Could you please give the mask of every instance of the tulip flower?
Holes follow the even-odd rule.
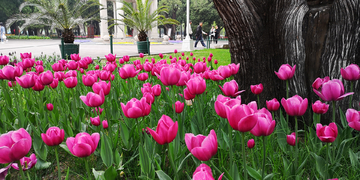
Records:
[[[116,64],[112,64],[110,63],[106,65],[103,69],[110,72],[110,75],[117,67],[117,65]]]
[[[100,70],[99,77],[100,79],[104,81],[106,81],[110,79],[110,74],[112,73],[106,70],[102,70],[101,72]]]
[[[54,107],[53,104],[49,103],[47,104],[46,105],[47,109],[50,111],[52,111]]]
[[[144,93],[143,96],[144,97],[146,98],[146,102],[149,104],[153,104],[155,100],[154,95],[151,93]]]
[[[66,65],[66,67],[70,70],[76,70],[78,66],[78,63],[75,61],[69,61]]]
[[[181,101],[176,101],[175,104],[175,112],[177,113],[181,113],[183,111],[184,107],[184,103],[179,102]]]
[[[226,109],[225,103],[230,100],[232,99],[228,97],[223,96],[224,95],[221,95],[221,94],[217,96],[217,100],[216,100],[214,105],[216,113],[221,117],[223,118],[227,118]],[[241,104],[241,100],[240,103],[238,104]]]
[[[30,58],[32,57],[32,53],[31,52],[29,53],[20,53],[20,55],[21,59],[25,59]]]
[[[328,111],[329,105],[325,103],[323,103],[319,100],[316,101],[316,102],[312,104],[312,110],[317,114],[324,114]]]
[[[200,134],[196,136],[193,135],[195,134],[190,133],[186,133],[185,136],[185,142],[189,151],[198,159],[201,161],[206,161],[210,160],[212,156],[213,156],[217,153],[218,145],[217,138],[216,134],[214,130],[211,130],[209,135],[205,136]]]
[[[103,120],[102,123],[103,128],[106,129],[108,128],[108,124],[107,120]]]
[[[95,107],[96,108],[91,111],[98,113],[96,114],[99,114],[97,115],[102,114],[103,110],[102,108],[98,107],[99,108]]]
[[[342,99],[345,97],[353,94],[353,92],[347,93],[345,95],[343,83],[339,80],[337,79],[333,79],[322,83],[319,87],[318,89],[313,89],[316,94],[322,99],[325,101],[337,101]],[[314,88],[314,83],[313,86]]]
[[[86,157],[91,155],[96,149],[97,148],[100,137],[99,133],[94,133],[90,136],[88,133],[84,132],[78,134],[74,137],[76,138],[72,137],[67,138],[66,143],[67,146],[70,152],[74,155],[78,157]]]
[[[123,56],[123,60],[126,62],[127,62],[131,59],[130,58],[128,55],[124,55],[126,56]]]
[[[293,133],[292,133],[289,135],[287,135],[287,143],[292,146],[295,146],[296,144],[296,135],[294,131]]]
[[[80,98],[87,106],[92,107],[97,107],[101,106],[104,103],[105,97],[103,90],[101,89],[99,93],[99,94],[94,93],[90,92],[85,96],[80,96]]]
[[[152,90],[152,94],[153,92],[154,96],[160,96],[161,92],[161,87],[158,83],[157,85],[155,85],[151,88]]]
[[[292,97],[287,99],[283,98],[282,97],[281,103],[284,108],[286,112],[289,116],[301,116],[304,114],[305,114],[308,104],[308,102],[307,98],[303,99],[303,98],[297,95],[296,95]]]
[[[60,63],[54,63],[52,66],[53,71],[57,72],[60,71],[64,71],[64,68],[62,64]]]
[[[20,160],[22,158],[26,155],[27,155],[30,150],[32,145],[32,141],[31,137],[25,129],[21,128],[18,130],[14,131],[10,131],[7,133],[1,135],[0,138],[0,164],[5,164]]]
[[[185,71],[181,72],[181,75],[179,80],[177,84],[175,85],[178,86],[185,86],[188,81],[190,78],[191,73],[188,71],[183,72]]]
[[[9,62],[9,57],[5,55],[1,56],[0,57],[0,65],[7,65]]]
[[[247,145],[249,149],[252,149],[255,145],[255,143],[254,139],[250,139],[249,141],[248,139]]]
[[[268,109],[270,111],[277,111],[279,109],[280,105],[280,104],[276,98],[273,99],[268,101],[266,101],[267,110]]]
[[[11,81],[8,81],[8,85],[10,88],[16,85],[16,81],[15,81],[13,83]],[[14,84],[13,84],[14,83]]]
[[[77,78],[75,77],[69,77],[63,80],[63,81],[66,87],[68,88],[72,88],[76,87],[76,86],[78,82],[77,83]]]
[[[195,95],[199,95],[203,93],[204,91],[205,93],[206,87],[206,83],[205,79],[204,79],[200,76],[196,76],[192,78],[186,83],[187,88],[191,94]]]
[[[39,65],[35,67],[36,72],[39,74],[43,72],[44,72],[44,67],[40,65]]]
[[[58,81],[64,81],[62,80],[66,77],[65,76],[64,72],[55,72],[54,75],[54,77],[58,79]]]
[[[100,67],[101,66],[97,65],[95,67],[96,70],[100,69]]]
[[[211,80],[215,81],[219,81],[224,80],[224,77],[220,75],[218,70],[214,70],[212,71],[208,71],[208,75]],[[205,74],[205,76],[207,72],[206,70]]]
[[[101,122],[99,116],[93,118],[91,117],[90,116],[90,121],[92,125],[97,126],[99,126]]]
[[[244,92],[244,90],[240,91],[238,91],[238,83],[234,80],[229,81],[231,82],[226,82],[223,86],[222,88],[219,84],[220,89],[221,89],[225,96],[235,97],[239,95],[240,93]]]
[[[27,69],[33,67],[35,63],[35,59],[34,59],[26,58],[28,59],[23,59],[22,64],[21,62],[23,69]]]
[[[141,52],[139,55],[140,58],[143,58],[144,56],[143,52],[142,54]]]
[[[138,75],[138,80],[142,81],[146,81],[148,78],[148,73],[141,73],[139,74]]]
[[[199,62],[195,64],[193,68],[194,68],[194,72],[197,73],[202,73],[206,71],[207,69],[206,63],[200,62]]]
[[[274,71],[276,75],[277,75],[279,79],[283,80],[287,80],[291,79],[294,75],[296,67],[296,66],[295,64],[292,68],[289,64],[284,64],[279,68],[278,72]]]
[[[329,126],[324,126],[319,123],[316,126],[316,133],[319,139],[323,142],[328,142],[326,143],[333,142],[334,142],[338,134],[338,130],[336,125],[333,121],[333,123],[330,123]]]
[[[161,115],[163,116],[159,119],[157,127],[155,131],[148,127],[147,128],[147,129],[150,133],[156,142],[160,144],[161,145],[172,142],[175,138],[177,134],[178,128],[178,123],[176,120],[175,124],[172,119],[169,116],[165,115]]]
[[[218,65],[216,64],[218,64],[218,60],[215,59],[214,62],[214,64]]]
[[[196,95],[192,94],[189,90],[189,88],[185,88],[184,91],[184,96],[185,100],[190,100],[194,99]]]
[[[121,102],[121,107],[123,112],[126,117],[135,119],[141,117],[149,115],[151,110],[151,104],[149,104],[146,102],[146,98],[142,97],[140,101],[135,98],[134,98],[129,101],[128,101],[126,105],[122,103]]]
[[[360,131],[360,112],[354,109],[347,109],[346,114],[346,118],[349,126],[354,129],[358,131]]]
[[[143,67],[144,65],[144,70],[147,72],[151,72],[153,67],[153,64],[148,62],[144,63]]]
[[[181,71],[178,69],[174,67],[165,67],[161,69],[160,74],[160,75],[157,74],[158,77],[165,86],[167,86],[176,85],[180,79],[181,75]]]
[[[35,76],[31,74],[26,74],[20,77],[21,78],[15,77],[15,78],[17,82],[21,87],[26,88],[30,88],[34,86],[35,84]]]
[[[219,74],[219,75],[223,77],[225,79],[231,76],[232,75],[232,71],[230,67],[231,66],[221,66],[218,68]]]
[[[227,118],[232,128],[241,132],[247,132],[251,130],[257,123],[258,118],[254,114],[255,111],[254,110],[250,105],[243,104],[239,105],[235,105],[232,109],[228,108],[226,110]]]
[[[103,91],[103,92],[105,96],[108,95],[111,89],[111,82],[110,80],[107,84],[106,81],[103,81],[99,80],[101,81],[94,83],[92,86],[92,90],[93,88],[94,93],[99,94],[102,89]]]
[[[67,72],[66,72],[64,76],[64,78],[73,77],[77,77],[77,71],[71,70]]]
[[[261,83],[257,85],[252,85],[250,86],[251,90],[252,93],[256,95],[262,94],[261,93],[263,90],[263,86]]]
[[[255,126],[251,129],[250,133],[251,133],[255,136],[268,136],[272,134],[274,130],[276,122],[272,119],[272,115],[271,114],[267,109],[263,108],[255,113],[256,119],[257,117],[257,122]]]
[[[42,85],[49,85],[51,84],[53,80],[53,76],[52,72],[48,70],[48,71],[45,72],[40,74],[39,78]]]
[[[58,79],[56,78],[54,78],[52,84],[51,82],[50,87],[54,89],[55,88],[58,86]]]
[[[64,66],[68,63],[67,60],[62,59],[57,62],[59,63],[63,66]]]
[[[84,85],[89,87],[93,86],[93,84],[97,81],[97,77],[98,76],[94,75],[88,74],[90,75],[84,75],[82,76],[82,80]]]
[[[15,81],[16,79],[16,77],[20,77],[23,73],[23,71],[22,67],[15,67],[7,65],[8,66],[2,67],[4,68],[0,70],[0,79],[6,79],[10,81]]]
[[[124,65],[121,69],[120,67],[119,74],[122,79],[124,79],[131,78],[136,76],[140,71],[141,70],[135,70],[135,68],[133,64],[128,64]]]
[[[115,55],[111,54],[107,54],[109,55],[105,55],[105,57],[108,62],[112,62],[116,60],[116,53]]]
[[[62,143],[64,139],[65,135],[64,129],[61,129],[57,127],[51,127],[46,131],[45,135],[43,132],[41,135],[41,137],[45,144],[49,146],[56,146]]]
[[[35,91],[42,91],[44,88],[44,84],[43,86],[39,79],[39,77],[36,77],[36,74],[35,76],[35,80],[36,78],[34,86],[32,86],[32,89]]]
[[[214,180],[212,172],[210,167],[205,164],[199,164],[201,165],[197,167],[193,174],[193,178],[191,179],[196,180]],[[219,177],[218,180],[222,180],[222,178],[224,174],[223,172]]]
[[[193,52],[190,52],[190,56],[193,56]]]
[[[37,161],[36,155],[34,153],[29,156],[31,157],[24,157],[20,159],[20,162],[22,170],[25,171],[30,169],[36,165]],[[14,169],[19,170],[19,166],[18,163],[12,163],[11,165]]]
[[[70,56],[71,60],[77,61],[81,60],[81,56],[80,58],[79,54],[71,54]]]
[[[354,64],[350,64],[350,65],[345,68],[346,69],[341,68],[341,74],[344,79],[350,81],[355,81],[360,79],[360,69],[358,65]]]

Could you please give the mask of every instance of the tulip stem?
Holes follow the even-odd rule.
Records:
[[[214,167],[217,172],[221,174],[222,173],[214,164],[211,160],[209,160],[210,164]]]
[[[350,95],[349,106],[349,108],[352,108],[352,103],[353,95]],[[350,81],[351,85],[350,86],[350,92],[353,92],[353,81]]]
[[[298,123],[297,116],[295,116],[295,171],[297,171],[298,153]]]
[[[232,167],[233,163],[232,165],[233,161],[233,151],[232,146],[233,148],[232,143],[232,128],[228,122],[228,124],[229,142],[230,157],[230,167]]]
[[[335,101],[332,101],[332,104],[333,110],[332,114],[333,118],[332,116],[333,121],[331,121],[335,123],[336,110],[335,107],[336,109],[335,105]]]
[[[326,176],[325,174],[326,179],[330,178],[328,177],[329,171],[328,173],[330,164],[329,158],[330,154],[330,147],[329,149],[330,144],[328,143],[327,144],[327,145],[326,149],[327,147],[326,160]]]
[[[264,180],[265,167],[266,153],[266,136],[263,136],[263,157],[262,172],[262,180]]]
[[[242,132],[242,149],[243,159],[244,173],[244,179],[246,180],[248,179],[246,165],[245,150],[245,142],[244,144],[245,140],[244,141],[245,137],[245,133],[243,132]]]
[[[17,161],[17,162],[20,174],[22,179],[25,180],[26,180],[26,177],[23,170],[20,160]]]
[[[61,173],[59,161],[58,152],[58,146],[56,146],[55,149],[55,154],[57,163],[58,173],[58,179],[61,179]]]
[[[88,179],[89,180],[93,179],[91,177],[88,161],[86,156],[84,159],[85,161],[85,165],[87,173]]]

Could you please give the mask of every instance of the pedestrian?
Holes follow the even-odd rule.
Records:
[[[191,27],[192,21],[190,20],[188,25],[185,31],[186,31],[185,34],[186,36],[186,33],[188,32],[191,40],[193,36],[192,37],[193,32]]]
[[[220,30],[216,24],[215,29],[215,43],[217,44],[219,36],[220,36]]]
[[[203,47],[207,47],[206,46],[203,40],[202,34],[203,34],[207,35],[208,34],[203,31],[202,30],[203,22],[200,22],[197,28],[196,32],[196,36],[195,49],[199,40],[203,46]]]
[[[215,40],[215,28],[213,25],[209,33],[209,34],[211,38],[211,42],[213,42],[214,44]]]
[[[6,42],[5,28],[6,27],[4,27],[2,22],[0,22],[0,32],[1,42],[2,44],[5,40]]]

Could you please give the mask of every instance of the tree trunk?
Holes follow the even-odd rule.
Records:
[[[262,83],[265,91],[260,95],[262,101],[261,106],[265,107],[265,101],[275,97],[279,100],[285,96],[285,83],[278,79],[274,72],[278,70],[281,65],[287,63],[291,65],[296,65],[295,77],[290,80],[290,97],[296,94],[309,98],[309,105],[319,99],[312,90],[312,83],[318,77],[330,76],[331,79],[341,79],[340,68],[354,62],[359,65],[360,47],[359,35],[360,31],[360,0],[265,0],[214,0],[214,4],[223,20],[229,42],[232,63],[240,63],[240,71],[235,77],[241,89],[247,90],[242,95],[242,100],[246,103],[255,99],[250,90],[250,85]],[[348,97],[338,103],[344,111],[348,105]],[[353,108],[358,108],[359,95],[355,94],[353,101]],[[346,92],[350,91],[348,87],[349,82],[344,81]],[[356,82],[356,88],[354,92],[359,92],[360,86]]]

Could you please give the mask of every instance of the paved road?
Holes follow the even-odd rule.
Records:
[[[58,39],[49,39],[47,40],[9,40],[8,42],[0,44],[0,53],[7,55],[13,52],[17,52],[13,55],[18,59],[20,58],[20,53],[32,52],[33,57],[37,57],[43,54],[46,55],[61,55],[59,46],[60,40]],[[89,56],[93,58],[101,57],[102,58],[106,55],[110,53],[110,46],[109,41],[104,41],[97,39],[84,39],[80,40],[76,40],[75,43],[80,44],[80,56],[82,57]],[[168,53],[173,52],[175,48],[179,51],[183,48],[181,43],[172,43],[167,45],[163,44],[151,44],[150,49],[151,54]],[[121,56],[128,55],[133,56],[138,54],[137,49],[137,45],[133,44],[114,44],[113,46],[115,55],[116,53],[118,57],[123,57]],[[195,50],[204,49],[199,42],[198,46]],[[219,44],[224,44],[228,41],[219,41],[218,45]],[[211,44],[211,48],[214,48],[214,44]]]

